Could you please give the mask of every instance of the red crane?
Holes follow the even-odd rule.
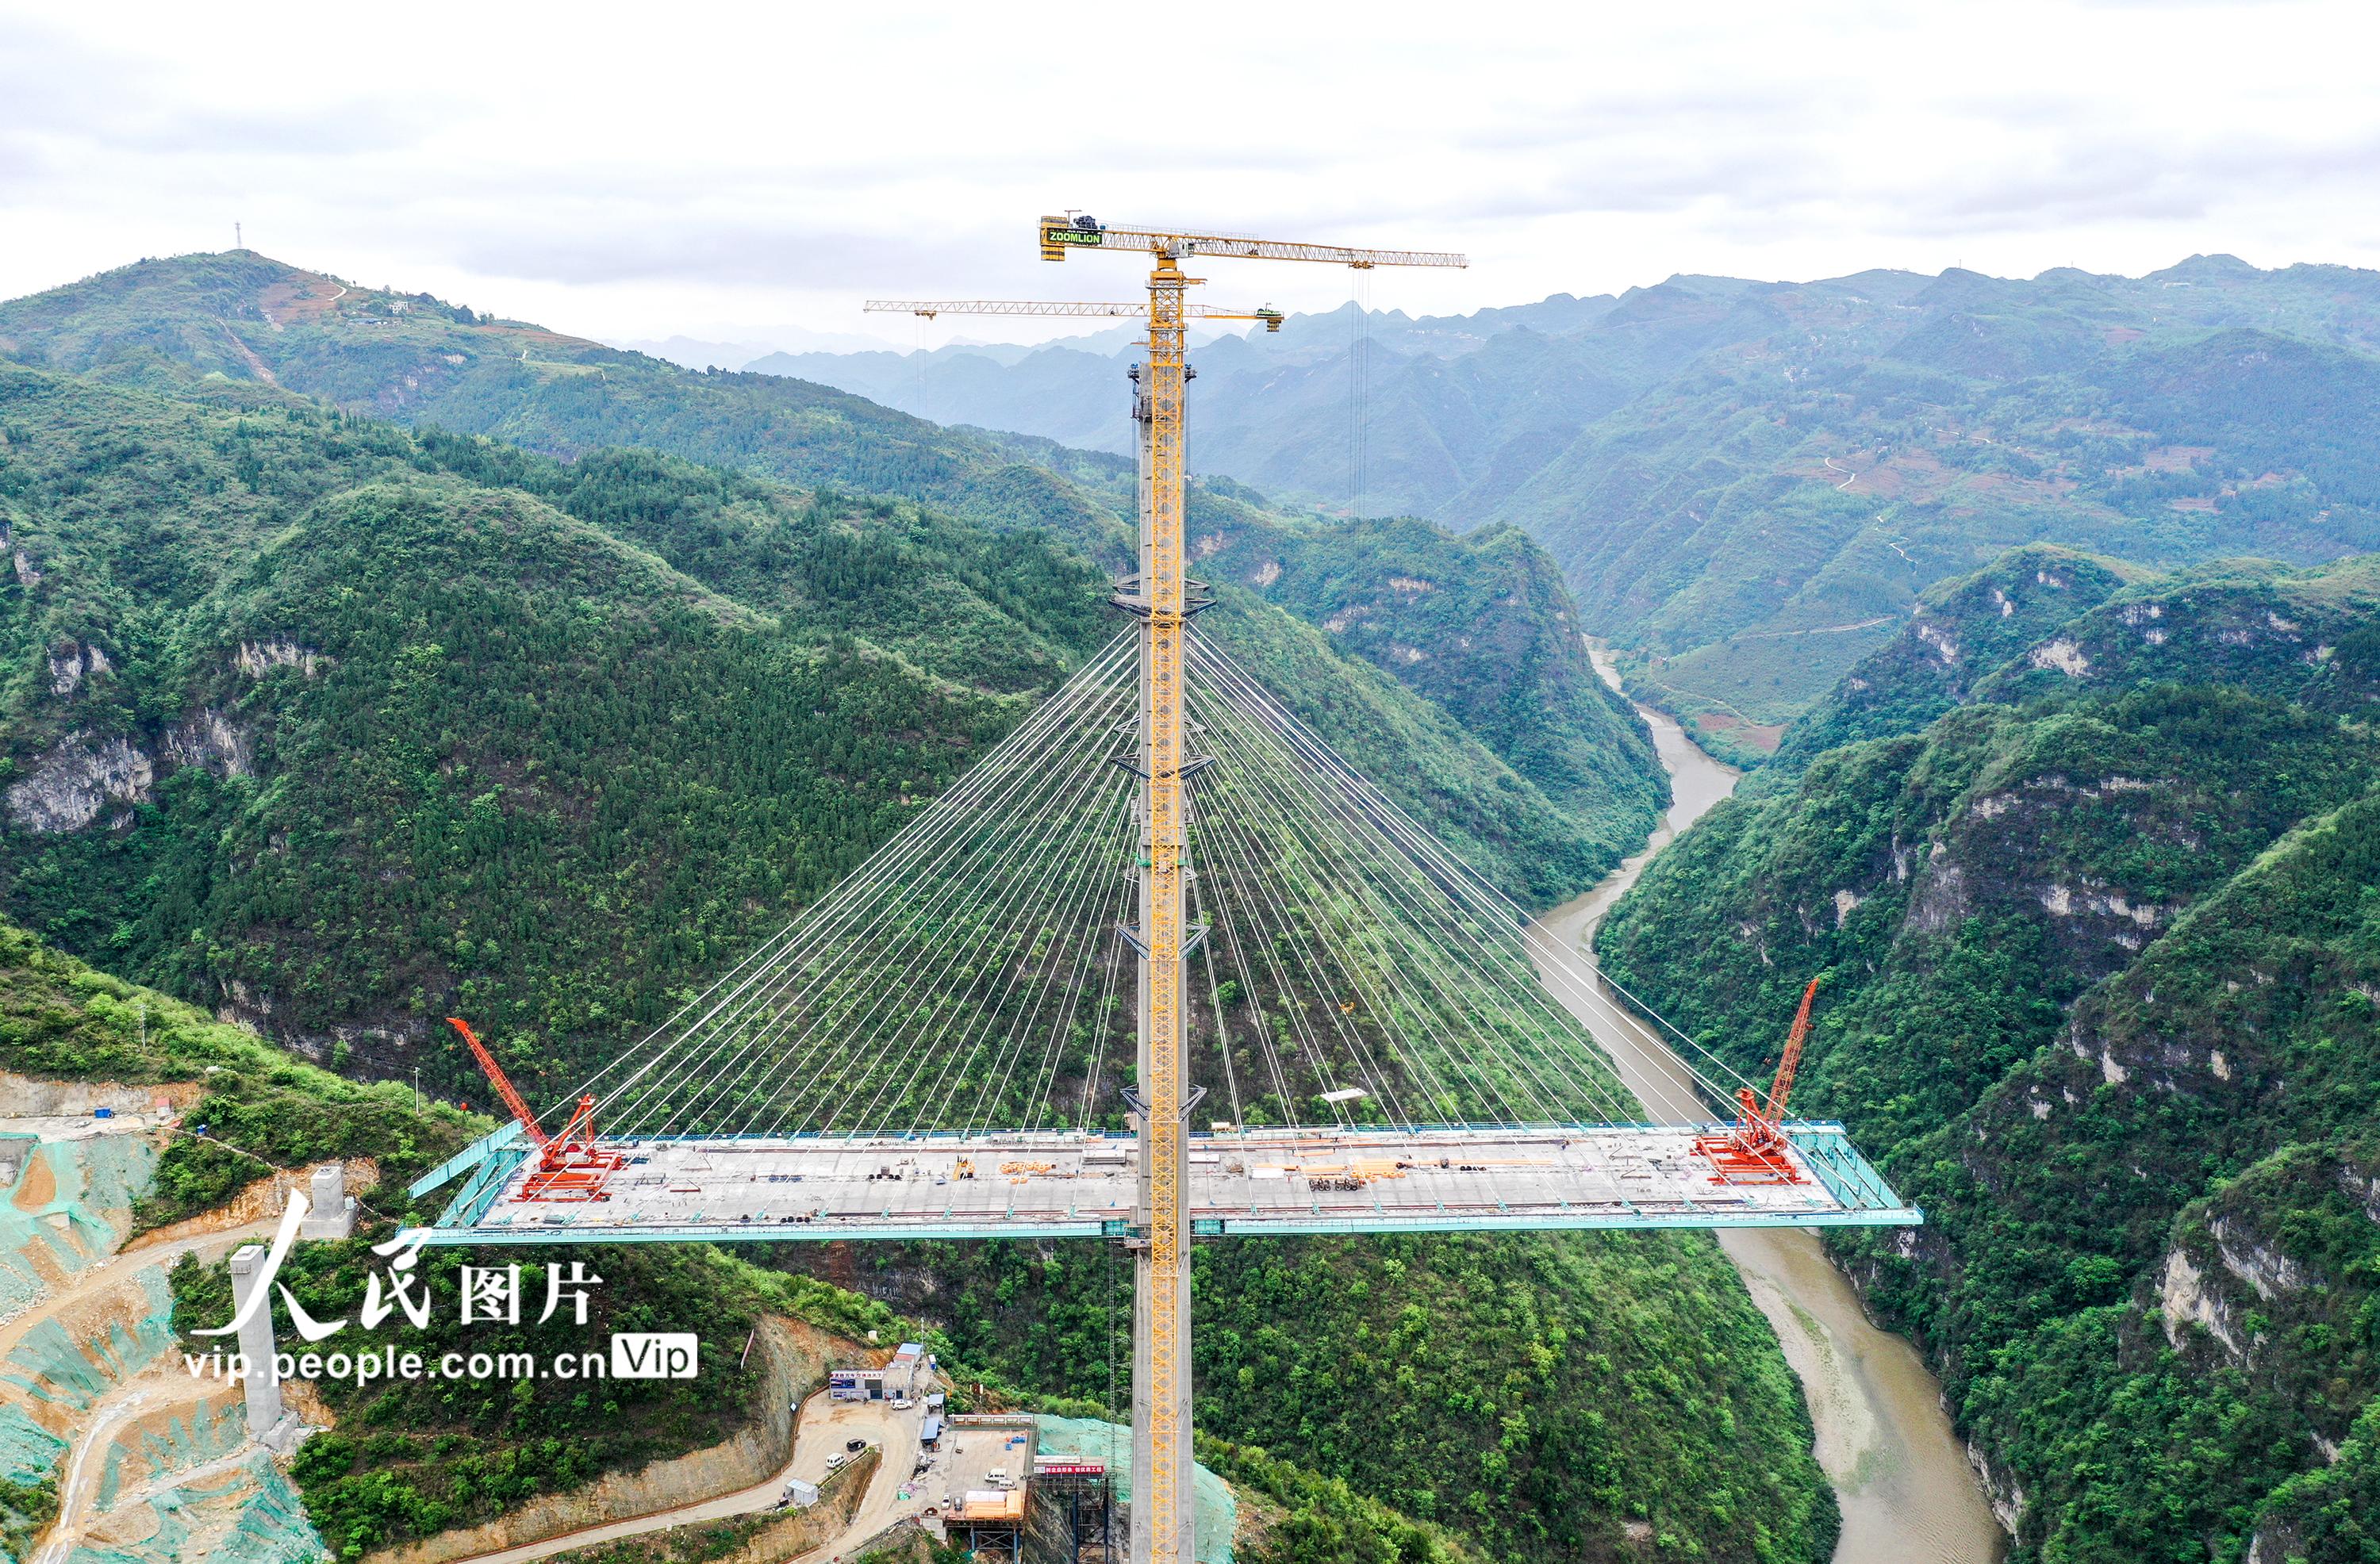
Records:
[[[486,1047],[463,1019],[448,1016],[448,1023],[460,1033],[497,1093],[539,1151],[539,1167],[523,1186],[521,1199],[592,1200],[606,1198],[601,1186],[625,1159],[620,1153],[599,1146],[595,1137],[594,1114],[596,1102],[592,1095],[583,1095],[559,1136],[548,1136]]]
[[[1695,1149],[1711,1159],[1719,1171],[1714,1182],[1804,1182],[1788,1156],[1788,1140],[1782,1126],[1791,1090],[1808,1033],[1813,1003],[1822,975],[1812,978],[1804,990],[1765,1106],[1749,1085],[1736,1091],[1742,1118],[1728,1134],[1699,1137]]]

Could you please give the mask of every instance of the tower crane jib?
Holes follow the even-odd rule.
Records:
[[[1156,258],[1148,280],[1148,339],[1138,402],[1141,443],[1139,571],[1119,586],[1114,601],[1141,620],[1139,927],[1130,938],[1139,956],[1137,1074],[1138,1192],[1130,1245],[1135,1253],[1132,1564],[1193,1564],[1190,1309],[1185,1118],[1196,1101],[1188,1083],[1184,958],[1196,932],[1185,928],[1185,780],[1201,761],[1187,753],[1184,707],[1187,620],[1208,602],[1193,596],[1184,540],[1184,321],[1196,319],[1256,318],[1276,332],[1282,318],[1269,308],[1243,316],[1204,309],[1184,297],[1201,279],[1183,273],[1185,260],[1271,260],[1331,263],[1365,270],[1380,266],[1462,267],[1468,263],[1457,253],[1352,248],[1194,231],[1102,224],[1088,216],[1042,217],[1037,232],[1043,259],[1061,261],[1074,249],[1125,251]],[[990,302],[970,312],[1097,315],[1123,309],[1101,304],[1014,305]]]

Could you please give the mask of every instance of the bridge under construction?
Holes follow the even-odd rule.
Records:
[[[1281,326],[1277,310],[1214,311],[1185,302],[1192,259],[1296,260],[1350,266],[1462,265],[1462,258],[1049,219],[1037,228],[1045,259],[1113,249],[1153,257],[1146,305],[907,301],[884,306],[915,313],[1137,314],[1149,331],[1134,393],[1140,434],[1140,560],[1111,598],[1131,624],[841,884],[547,1114],[531,1112],[468,1027],[457,1021],[516,1119],[413,1185],[414,1196],[454,1189],[425,1243],[494,1243],[1020,1237],[1111,1238],[1134,1252],[1134,1564],[1190,1564],[1192,1550],[1189,1251],[1192,1240],[1332,1233],[1913,1224],[1918,1221],[1836,1125],[1787,1118],[1791,1073],[1810,1021],[1811,985],[1767,1097],[1690,1037],[1672,1032],[1694,1081],[1669,1100],[1639,1100],[1623,1085],[1596,1026],[1616,1002],[1585,964],[1469,861],[1495,822],[1457,804],[1423,824],[1434,785],[1383,746],[1370,769],[1400,779],[1396,795],[1322,739],[1307,718],[1330,694],[1277,648],[1257,651],[1191,622],[1222,595],[1191,575],[1184,523],[1184,321],[1230,317]]]

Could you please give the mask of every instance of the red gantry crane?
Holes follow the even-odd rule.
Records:
[[[548,1136],[487,1048],[462,1019],[449,1016],[446,1021],[461,1034],[495,1091],[521,1126],[526,1136],[539,1148],[539,1166],[524,1187],[522,1198],[561,1201],[589,1201],[605,1198],[602,1185],[625,1159],[620,1153],[600,1147],[596,1142],[593,1095],[583,1095],[559,1136]]]

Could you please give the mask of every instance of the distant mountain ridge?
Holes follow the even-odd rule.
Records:
[[[2264,272],[2228,256],[2200,256],[2137,279],[2057,269],[2029,280],[1875,271],[1800,285],[1683,274],[1624,294],[1429,321],[1371,320],[1363,510],[1412,513],[1457,529],[1516,524],[1556,556],[1591,628],[1616,642],[1635,689],[1694,718],[1715,744],[1789,721],[1894,632],[1924,590],[2023,543],[2053,543],[2165,569],[2247,553],[2303,564],[2380,546],[2380,273],[2324,265]],[[1334,514],[1351,507],[1355,467],[1350,311],[1293,318],[1281,333],[1200,348],[1192,466]],[[1120,360],[1057,346],[1005,364],[957,348],[929,358],[924,393],[941,418],[1123,450]],[[918,395],[917,365],[895,355],[799,358],[802,373],[902,406]]]

